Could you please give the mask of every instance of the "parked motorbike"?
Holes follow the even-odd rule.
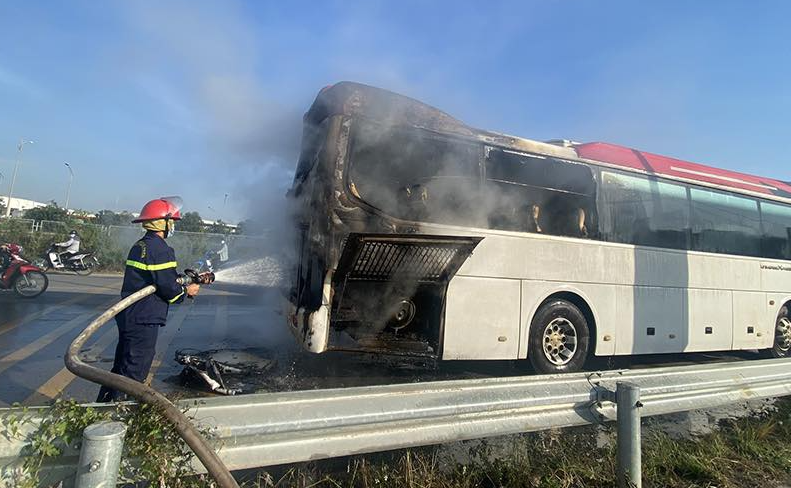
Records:
[[[84,276],[90,275],[100,264],[98,260],[93,252],[79,252],[72,255],[64,254],[60,256],[61,264],[63,264],[62,268],[56,267],[50,257],[50,253],[58,252],[58,248],[53,243],[43,256],[35,260],[33,264],[45,270],[54,269],[59,269],[74,272],[79,275]]]
[[[10,257],[10,263],[0,277],[0,290],[12,290],[21,297],[26,298],[33,298],[43,293],[48,288],[48,278],[41,268],[32,264],[20,256],[24,248],[15,244],[11,244],[8,246]]]

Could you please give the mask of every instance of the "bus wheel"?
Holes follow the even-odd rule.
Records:
[[[781,307],[776,323],[774,345],[768,352],[770,357],[779,358],[787,357],[791,356],[791,317],[789,317],[788,305]]]
[[[528,351],[528,358],[537,372],[542,373],[562,373],[580,371],[588,355],[588,350],[590,341],[587,321],[582,313],[574,304],[562,299],[554,299],[543,304],[536,313],[531,324]]]

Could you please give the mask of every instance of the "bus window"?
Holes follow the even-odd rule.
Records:
[[[763,228],[762,253],[764,257],[779,259],[791,259],[791,206],[761,201],[761,213]]]
[[[574,237],[595,237],[598,226],[595,208],[595,182],[592,171],[588,166],[545,157],[520,154],[490,148],[485,164],[486,176],[482,205],[488,210],[488,223],[490,228],[527,232],[535,232]]]
[[[350,162],[349,187],[354,189],[353,194],[370,205],[391,216],[407,220],[467,225],[473,225],[480,178],[479,162],[481,149],[476,145],[440,138],[419,129],[396,128],[358,120],[353,136]]]
[[[614,242],[688,250],[689,208],[686,187],[640,176],[604,171],[601,176],[602,182],[600,217],[602,234],[606,240]]]
[[[757,200],[711,190],[691,188],[692,206],[692,241],[694,250],[712,252],[752,256],[761,256],[761,226]]]

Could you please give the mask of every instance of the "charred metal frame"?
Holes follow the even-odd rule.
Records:
[[[448,283],[482,238],[422,235],[370,234],[352,233],[347,238],[333,278],[333,295],[330,324],[338,332],[349,328],[357,334],[355,344],[329,344],[332,349],[365,351],[440,358],[444,327],[444,306]],[[407,329],[410,339],[396,340],[401,329]]]
[[[397,278],[410,279],[419,282],[446,282],[451,278],[482,238],[424,235],[350,234],[344,247],[344,252],[338,264],[336,280],[371,281],[384,281]]]

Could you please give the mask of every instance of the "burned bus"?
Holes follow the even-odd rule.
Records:
[[[289,197],[296,230],[295,256],[287,305],[289,328],[308,351],[319,353],[333,349],[443,359],[528,359],[539,373],[581,370],[588,357],[726,350],[759,350],[776,357],[787,356],[791,350],[791,185],[782,181],[732,172],[606,143],[541,142],[475,129],[433,107],[389,91],[346,81],[323,89],[305,116],[301,151]]]

